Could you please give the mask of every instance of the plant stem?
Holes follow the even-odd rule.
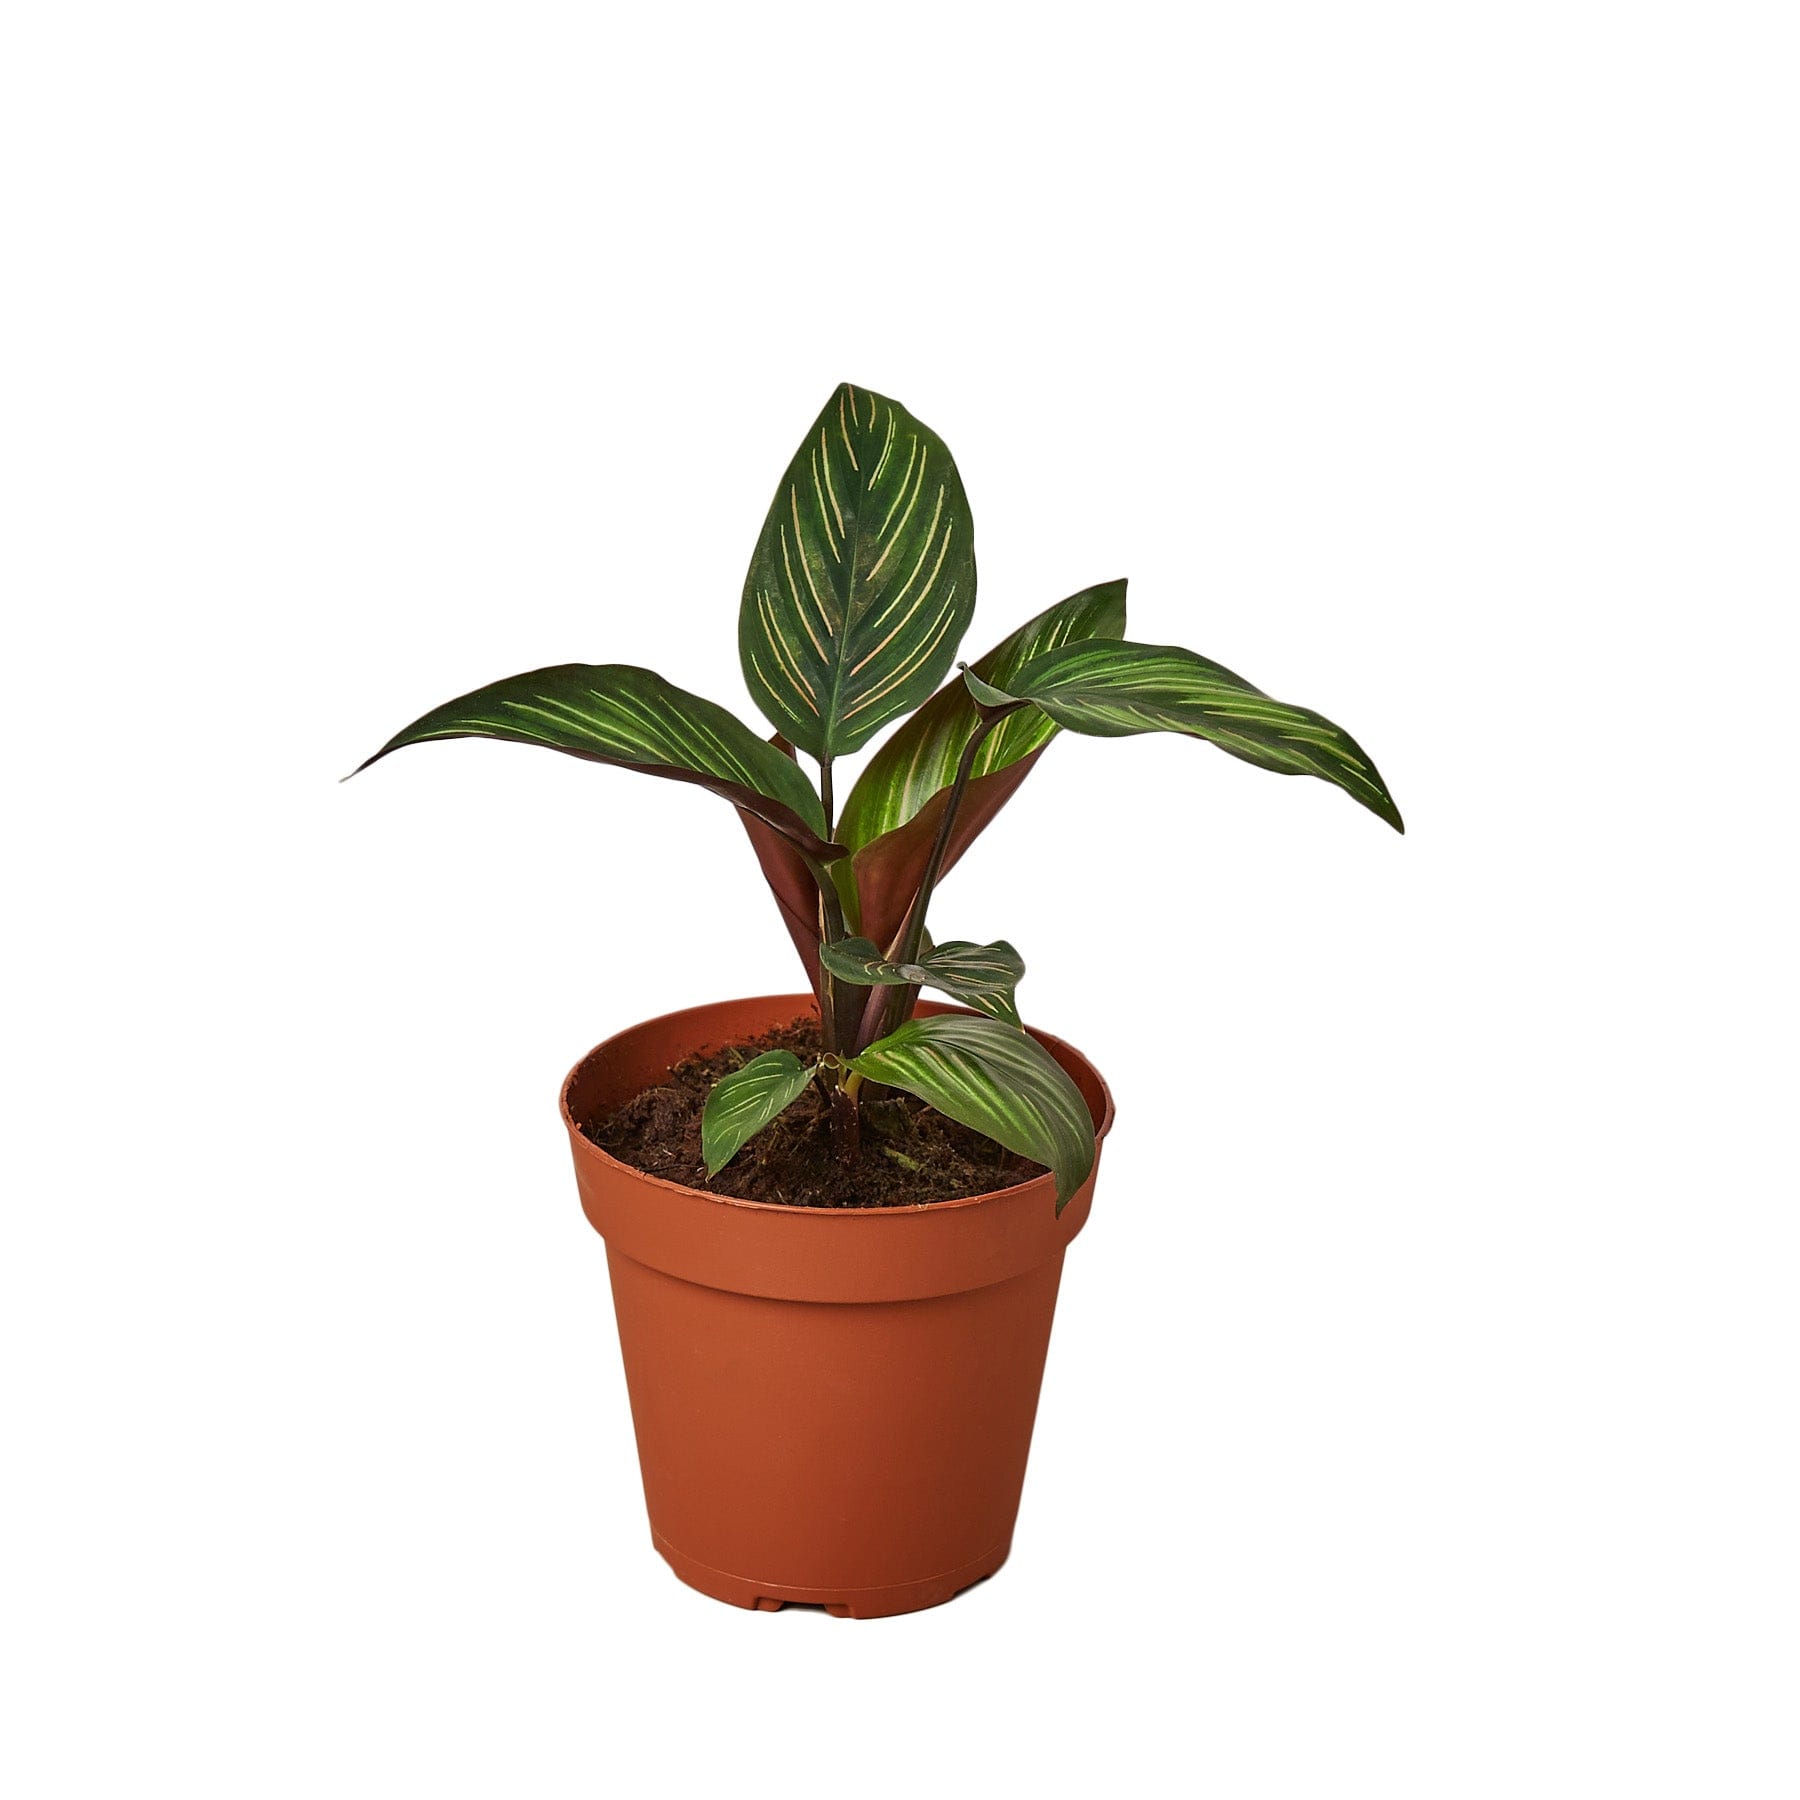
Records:
[[[840,1087],[831,1092],[831,1125],[834,1146],[841,1164],[849,1165],[855,1162],[860,1149],[860,1107],[855,1095],[846,1088]]]
[[[854,1161],[860,1149],[860,1110],[856,1095],[862,1079],[852,1073],[847,1080],[837,1059],[842,1043],[838,1017],[839,989],[829,971],[821,967],[820,1033],[822,1050],[832,1059],[820,1072],[828,1107],[833,1141],[840,1161],[847,1165]],[[805,858],[819,892],[821,937],[824,943],[836,943],[848,934],[836,887],[826,865],[809,855]]]
[[[802,855],[814,880],[819,894],[821,940],[825,943],[836,943],[848,934],[835,884],[825,864],[802,851]],[[835,1052],[840,1048],[836,1014],[836,987],[830,972],[821,968],[821,1044],[826,1053]]]
[[[820,895],[820,936],[823,943],[835,942],[847,933],[835,887],[824,865],[809,856],[805,858]],[[839,1045],[837,985],[828,971],[820,969],[821,1045],[827,1053],[837,1052]],[[833,756],[823,751],[818,758],[820,774],[819,789],[824,822],[824,837],[830,841],[834,832]]]

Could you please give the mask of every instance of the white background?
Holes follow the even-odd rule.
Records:
[[[1792,805],[1796,435],[1795,50],[1781,6],[682,7],[31,5],[0,27],[0,577],[6,613],[7,1026],[0,1786],[22,1796],[1177,1793],[1239,1796],[1793,1795],[1800,1785]],[[642,661],[754,718],[735,666],[735,604],[760,515],[794,442],[841,378],[899,397],[951,442],[975,504],[983,581],[970,652],[1079,585],[1128,573],[1135,638],[1186,643],[1347,724],[1376,755],[1410,822],[1401,840],[1321,783],[1277,780],[1189,742],[1062,740],[943,894],[943,928],[1024,949],[1027,1013],[1090,1051],[1121,1102],[1091,1226],[1071,1255],[1013,1561],[950,1608],[876,1625],[734,1612],[677,1585],[648,1544],[599,1243],[580,1216],[553,1100],[564,1068],[599,1036],[674,1005],[794,985],[792,955],[730,812],[702,792],[479,742],[414,750],[345,788],[336,779],[426,706],[496,676],[564,659]]]

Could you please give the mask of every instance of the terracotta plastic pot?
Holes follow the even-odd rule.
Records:
[[[720,1600],[769,1611],[797,1601],[853,1617],[885,1616],[938,1604],[997,1569],[1007,1556],[1017,1513],[1065,1248],[1088,1218],[1093,1177],[1057,1218],[1049,1176],[992,1194],[911,1208],[819,1210],[740,1201],[665,1182],[624,1165],[584,1138],[575,1123],[652,1087],[685,1055],[742,1041],[813,1010],[810,994],[728,1001],[669,1014],[607,1039],[572,1070],[562,1096],[584,1211],[605,1242],[653,1542],[684,1582]],[[1081,1088],[1103,1139],[1114,1114],[1100,1074],[1066,1043],[1036,1033]]]

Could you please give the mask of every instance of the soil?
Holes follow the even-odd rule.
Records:
[[[609,1115],[578,1120],[583,1135],[620,1161],[644,1172],[693,1188],[755,1201],[810,1207],[882,1207],[915,1205],[988,1193],[1032,1179],[1044,1170],[909,1097],[889,1090],[872,1099],[865,1088],[859,1154],[851,1164],[841,1163],[833,1143],[826,1107],[816,1085],[745,1145],[715,1177],[708,1177],[701,1151],[701,1116],[713,1082],[767,1050],[787,1049],[809,1062],[820,1054],[817,1020],[801,1019],[738,1045],[686,1059],[669,1069],[666,1082],[639,1095]]]

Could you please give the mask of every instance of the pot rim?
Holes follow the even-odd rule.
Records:
[[[652,1024],[666,1024],[725,1005],[782,1005],[793,1002],[796,1016],[818,1012],[817,996],[807,993],[760,995],[700,1003],[632,1023],[594,1045],[570,1069],[559,1089],[559,1113],[573,1141],[586,1153],[641,1183],[746,1212],[833,1219],[864,1219],[887,1216],[902,1218],[969,1209],[1035,1189],[1053,1192],[1054,1180],[1048,1172],[1008,1187],[953,1199],[879,1206],[812,1207],[757,1201],[695,1188],[668,1180],[618,1160],[587,1136],[570,1110],[570,1092],[586,1065],[624,1038]],[[1100,1070],[1074,1045],[1048,1031],[1026,1025],[1025,1030],[1047,1048],[1059,1047],[1085,1064],[1097,1083],[1103,1102],[1101,1118],[1095,1124],[1096,1145],[1103,1143],[1115,1119],[1114,1095]],[[980,1017],[973,1009],[944,1002],[919,1000],[914,1011],[925,1016],[952,1014]]]

